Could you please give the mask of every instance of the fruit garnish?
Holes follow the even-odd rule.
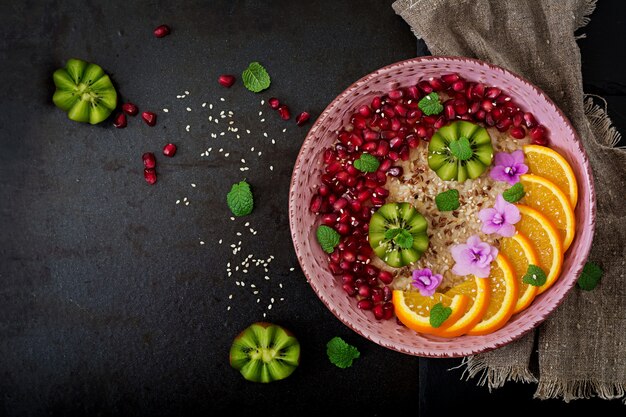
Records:
[[[280,101],[277,98],[273,97],[268,100],[268,104],[272,109],[276,110],[278,109],[280,105]]]
[[[142,118],[148,126],[155,126],[157,121],[157,116],[155,113],[147,111],[143,111],[145,112],[142,112]]]
[[[374,156],[367,153],[363,153],[360,157],[353,162],[354,167],[360,171],[365,172],[376,172],[380,164],[379,160]]]
[[[425,269],[415,270],[412,273],[412,281],[411,283],[414,288],[418,289],[422,296],[432,296],[435,292],[435,291],[441,283],[444,277],[440,274],[433,274],[430,268],[423,268]]]
[[[439,211],[454,211],[460,207],[459,197],[459,193],[457,189],[453,189],[440,193],[435,197],[435,202]]]
[[[242,75],[242,79],[245,87],[249,90],[253,92],[257,93],[266,89],[270,86],[271,82],[270,76],[265,69],[259,62],[253,62],[249,64],[248,68],[243,71]]]
[[[123,113],[119,113],[115,118],[113,123],[114,127],[119,128],[125,128],[127,125],[127,119],[125,114]]]
[[[469,178],[474,179],[481,175],[492,162],[493,150],[489,134],[485,128],[467,121],[458,121],[443,127],[436,131],[429,142],[428,153],[428,163],[430,168],[435,171],[440,178],[445,181],[454,180],[461,182]]]
[[[451,297],[440,293],[436,293],[429,297],[422,296],[418,291],[412,291],[394,290],[392,297],[393,304],[396,316],[404,325],[413,330],[423,333],[433,334],[437,335],[455,322],[465,313],[469,300],[467,296],[462,294]],[[447,319],[436,328],[431,325],[430,318],[430,313],[432,309],[436,304],[440,304],[444,307],[450,308],[451,312]]]
[[[395,267],[405,266],[418,260],[428,247],[429,239],[427,233],[427,221],[410,203],[405,202],[401,203],[387,203],[380,207],[372,216],[369,223],[369,243],[375,254],[390,266]],[[411,236],[411,241],[406,237]],[[396,232],[397,228],[401,231]]]
[[[134,104],[129,102],[122,104],[122,111],[126,114],[132,116],[134,116],[138,114],[138,107]]]
[[[229,88],[235,83],[236,79],[233,75],[225,74],[218,76],[218,83],[227,88]]]
[[[232,185],[231,189],[227,195],[227,204],[234,216],[238,217],[247,215],[251,213],[253,209],[253,196],[249,184],[244,181]]]
[[[578,189],[576,177],[571,167],[564,157],[554,150],[544,146],[534,145],[527,145],[523,147],[530,173],[541,176],[551,181],[561,189],[568,198],[572,207],[576,207],[578,196]]]
[[[344,369],[352,366],[354,360],[360,357],[360,353],[357,348],[349,344],[339,337],[333,337],[327,344],[327,348],[326,352],[330,362],[340,368]]]
[[[589,291],[593,290],[598,284],[603,274],[603,271],[596,263],[588,261],[584,266],[581,274],[577,282],[577,284],[582,290]]]
[[[419,108],[423,111],[424,114],[429,115],[438,114],[443,111],[443,106],[440,101],[439,95],[434,92],[430,92],[432,93],[428,94],[421,99],[418,104]]]
[[[288,331],[279,325],[262,322],[253,324],[240,333],[234,340],[230,350],[229,359],[230,365],[241,373],[244,378],[250,381],[266,383],[286,378],[292,374],[299,364],[300,356],[300,345],[297,339]]]
[[[531,241],[524,235],[518,231],[513,237],[501,239],[499,251],[508,258],[512,266],[516,276],[519,288],[519,296],[514,310],[514,314],[527,308],[534,299],[538,292],[538,287],[529,285],[522,280],[528,269],[528,265],[539,265],[539,258]]]
[[[504,255],[499,254],[491,269],[489,277],[490,283],[490,288],[489,303],[481,321],[468,331],[467,334],[472,335],[484,335],[495,331],[502,327],[509,319],[513,313],[518,299],[519,290],[517,279],[509,261]]]
[[[291,116],[290,111],[288,106],[284,105],[280,105],[277,110],[279,114],[280,117],[284,120],[289,120]]]
[[[545,272],[537,265],[529,264],[528,269],[522,280],[525,283],[532,286],[539,287],[545,284],[547,279]]]
[[[100,66],[77,59],[69,59],[65,67],[57,70],[53,73],[53,78],[56,89],[53,96],[53,101],[56,106],[67,112],[68,118],[74,121],[96,124],[101,122],[107,118],[117,106],[117,93],[109,77]]]
[[[498,255],[498,249],[481,240],[478,235],[473,235],[468,238],[466,243],[454,245],[450,248],[450,252],[456,264],[452,268],[453,273],[460,276],[473,275],[479,278],[486,278],[490,275],[491,265]]]
[[[481,230],[484,234],[490,234],[495,233],[504,237],[512,237],[515,233],[515,225],[521,218],[518,208],[513,204],[506,201],[505,200],[502,195],[497,195],[494,207],[481,209],[477,216],[483,224]]]
[[[575,221],[574,212],[567,196],[552,182],[542,177],[532,174],[526,174],[521,177],[520,181],[524,187],[525,192],[524,203],[529,206],[539,211],[547,217],[558,230],[563,240],[563,251],[567,251],[574,237],[575,231]]]
[[[156,162],[154,154],[150,152],[147,152],[142,155],[142,159],[144,164],[144,167],[147,168],[152,169],[150,168],[155,168]]]
[[[429,321],[433,328],[438,328],[449,318],[452,313],[452,309],[450,307],[446,307],[440,302],[432,307],[430,312]]]
[[[163,154],[168,157],[172,157],[176,154],[177,148],[177,146],[176,145],[172,143],[169,143],[165,145],[163,149]]]
[[[495,155],[494,167],[490,170],[490,177],[497,181],[507,182],[511,185],[518,183],[521,175],[528,173],[528,167],[524,162],[524,154],[520,149],[511,153],[500,152]]]
[[[170,34],[171,30],[169,26],[167,25],[160,25],[153,30],[153,35],[154,33],[155,37],[160,38],[164,37]]]
[[[546,272],[547,278],[546,283],[538,289],[538,294],[540,294],[552,286],[559,276],[563,260],[563,247],[561,237],[559,233],[552,223],[540,212],[526,205],[518,204],[517,206],[522,216],[521,220],[516,225],[518,232],[526,236],[533,246],[538,256],[539,260],[538,265]]]
[[[525,193],[523,185],[519,182],[514,185],[508,189],[504,191],[502,195],[505,201],[510,203],[514,203],[518,201],[524,197]]]
[[[458,295],[464,295],[469,298],[469,302],[467,310],[465,314],[445,329],[438,333],[439,336],[446,337],[456,337],[464,334],[481,321],[489,305],[491,279],[479,278],[474,277],[472,280],[468,280],[453,287],[444,294],[450,297]]]
[[[326,253],[332,253],[334,249],[338,244],[340,240],[340,236],[338,232],[332,228],[328,226],[324,225],[320,225],[316,231],[316,235],[318,242],[322,248]]]
[[[309,113],[305,111],[306,112],[301,112],[296,118],[296,123],[298,126],[302,126],[304,124],[309,120],[310,116],[310,114]]]
[[[156,170],[153,168],[145,168],[144,171],[144,178],[147,183],[151,185],[153,185],[157,180]]]

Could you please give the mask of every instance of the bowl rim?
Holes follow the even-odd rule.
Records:
[[[565,282],[562,286],[563,290],[559,298],[555,298],[544,314],[537,316],[529,321],[524,330],[514,330],[506,336],[489,344],[470,348],[445,350],[437,350],[425,348],[415,349],[408,351],[389,343],[384,344],[379,340],[364,332],[336,312],[331,306],[329,301],[320,296],[319,290],[311,280],[309,271],[304,266],[301,255],[296,244],[296,227],[293,207],[296,201],[295,189],[298,177],[305,174],[297,169],[301,164],[305,146],[316,133],[322,122],[335,106],[354,91],[358,86],[377,76],[381,73],[397,67],[406,66],[427,61],[441,61],[461,63],[468,62],[502,72],[511,77],[515,78],[532,87],[548,104],[552,106],[573,134],[574,141],[582,158],[581,165],[589,181],[590,218],[587,224],[592,239],[595,231],[596,221],[596,195],[594,178],[588,156],[577,131],[569,119],[550,97],[541,89],[526,78],[510,70],[483,60],[461,56],[445,55],[431,55],[411,58],[395,62],[379,68],[365,75],[352,83],[333,99],[320,114],[306,135],[302,143],[292,170],[289,191],[289,219],[291,239],[299,263],[307,281],[316,295],[330,312],[342,323],[361,336],[383,347],[402,353],[420,357],[439,358],[457,358],[487,352],[509,344],[534,330],[554,312],[564,301],[576,283],[591,249],[591,239],[588,245],[578,252],[580,261],[578,266],[574,265],[572,272],[573,278]]]

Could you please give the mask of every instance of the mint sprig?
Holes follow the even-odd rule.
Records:
[[[429,320],[430,324],[433,328],[439,328],[448,318],[451,314],[453,310],[449,307],[445,307],[440,301],[431,308]]]
[[[582,290],[589,291],[593,290],[598,284],[603,274],[603,270],[596,263],[592,262],[587,262],[584,266],[581,274],[577,282],[577,284]]]
[[[355,168],[363,172],[376,172],[380,164],[380,163],[376,157],[372,155],[367,153],[363,153],[360,158],[355,160],[353,164]]]
[[[248,68],[243,71],[242,75],[242,79],[245,87],[249,90],[253,92],[257,93],[266,89],[270,86],[271,82],[270,76],[265,69],[259,62],[253,62],[249,64]]]
[[[439,95],[435,92],[432,92],[421,99],[418,104],[419,108],[422,110],[424,114],[429,115],[438,114],[443,111],[443,106],[440,101]]]
[[[468,138],[462,137],[457,140],[453,140],[449,143],[449,147],[451,154],[461,161],[465,161],[469,159],[473,156],[473,151],[472,153],[471,145]]]
[[[508,189],[504,191],[502,195],[504,200],[510,203],[514,203],[518,201],[524,197],[525,193],[524,188],[521,182],[518,182]]]
[[[249,185],[246,181],[242,181],[233,185],[227,196],[227,204],[234,216],[238,217],[247,215],[251,213],[253,209],[253,195]]]
[[[352,366],[354,359],[360,358],[360,353],[357,348],[349,344],[339,337],[333,337],[327,344],[327,355],[331,363],[332,363],[338,367],[344,369]]]
[[[324,225],[320,225],[317,230],[316,235],[318,241],[323,250],[327,253],[332,253],[335,247],[339,244],[340,236],[338,232],[332,228],[328,226]]]
[[[539,287],[545,284],[547,280],[547,277],[545,273],[542,268],[536,265],[530,264],[528,266],[527,273],[523,276],[522,281],[526,284]]]
[[[450,190],[440,193],[435,197],[435,201],[439,211],[452,211],[458,209],[460,206],[459,198],[459,194],[458,190],[454,189],[450,189]]]
[[[408,231],[402,228],[394,228],[386,230],[384,235],[385,239],[392,240],[394,241],[396,245],[403,249],[408,249],[412,247],[414,242],[413,237]]]

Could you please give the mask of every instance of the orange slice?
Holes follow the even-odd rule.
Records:
[[[554,183],[540,176],[532,174],[525,174],[520,177],[520,181],[524,187],[525,195],[523,200],[525,204],[541,212],[555,225],[562,237],[563,241],[563,252],[568,249],[574,237],[575,229],[575,219],[573,210],[568,198]]]
[[[468,296],[470,300],[467,311],[463,316],[449,326],[438,333],[439,336],[446,337],[455,337],[464,334],[476,325],[483,317],[489,305],[490,287],[489,289],[490,280],[488,279],[474,277],[474,279],[466,281],[451,288],[444,294],[450,297],[458,295],[464,295]]]
[[[469,335],[483,335],[494,332],[506,324],[513,313],[518,299],[518,285],[517,278],[508,259],[500,253],[492,265],[490,275],[486,279],[490,280],[490,293],[488,306],[480,322],[479,322],[466,333]]]
[[[419,332],[437,335],[441,331],[446,328],[460,318],[466,311],[469,299],[466,295],[457,295],[452,298],[440,293],[436,293],[429,297],[422,296],[418,291],[414,291],[394,290],[392,297],[395,313],[398,319],[409,328]],[[430,323],[430,309],[436,304],[441,302],[446,307],[451,307],[452,313],[441,326],[437,328],[433,328]]]
[[[563,260],[563,248],[561,238],[557,230],[547,217],[538,211],[526,205],[518,204],[517,206],[520,211],[521,219],[515,226],[518,232],[526,236],[533,246],[538,257],[539,265],[547,275],[547,279],[544,285],[538,288],[538,294],[540,294],[552,286],[559,276]]]
[[[512,237],[503,238],[501,241],[499,251],[509,259],[517,278],[519,289],[519,296],[514,310],[514,314],[523,310],[531,304],[538,292],[538,287],[524,283],[523,278],[527,271],[530,264],[539,266],[539,258],[532,244],[527,237],[518,232]]]
[[[545,146],[533,145],[526,145],[523,148],[530,173],[544,177],[559,187],[568,198],[572,207],[576,207],[578,196],[578,189],[576,177],[571,167],[564,157],[554,150]]]

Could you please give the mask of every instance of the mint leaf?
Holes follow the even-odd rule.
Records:
[[[317,230],[316,235],[318,241],[323,250],[327,253],[332,253],[335,247],[339,243],[340,237],[339,233],[331,227],[324,225],[320,225]]]
[[[527,284],[534,286],[541,286],[546,283],[547,277],[544,271],[537,265],[529,264],[527,272],[523,277],[522,281]]]
[[[443,111],[443,106],[440,102],[438,93],[432,92],[421,99],[418,104],[419,108],[423,111],[424,114],[429,115],[438,114]]]
[[[441,326],[448,318],[452,314],[452,309],[449,307],[444,307],[442,303],[440,302],[431,307],[430,316],[429,320],[430,324],[433,328],[437,328]]]
[[[352,366],[354,359],[360,358],[360,353],[357,348],[347,343],[340,337],[333,337],[327,344],[327,354],[330,361],[332,363],[338,367],[344,369]]]
[[[384,234],[385,239],[392,240],[401,232],[404,230],[401,228],[394,228],[392,229],[387,229]]]
[[[449,143],[449,148],[451,153],[459,160],[464,161],[470,159],[473,155],[469,139],[465,137],[462,137],[457,140],[454,140]]]
[[[365,153],[363,153],[360,158],[354,161],[353,164],[355,168],[363,172],[376,172],[380,164],[379,160],[375,156]]]
[[[253,209],[253,196],[248,183],[244,181],[234,184],[227,195],[227,204],[234,216],[238,217],[247,215],[251,213]]]
[[[435,197],[436,204],[439,211],[452,211],[458,209],[460,206],[459,197],[459,193],[456,189],[452,189],[447,191],[440,193]]]
[[[400,248],[404,249],[408,249],[412,247],[414,242],[413,237],[407,230],[403,229],[401,229],[400,233],[399,233],[394,237],[394,241]]]
[[[598,284],[603,274],[603,270],[594,262],[587,262],[584,267],[580,276],[577,282],[578,285],[582,290],[589,291],[593,290]]]
[[[249,90],[253,92],[257,93],[268,88],[271,82],[270,77],[266,70],[259,62],[253,62],[249,64],[247,69],[243,71],[242,75],[242,79],[245,87]]]
[[[502,195],[505,201],[510,203],[514,203],[518,201],[524,197],[525,193],[524,188],[521,182],[518,182],[508,189],[504,191]]]

